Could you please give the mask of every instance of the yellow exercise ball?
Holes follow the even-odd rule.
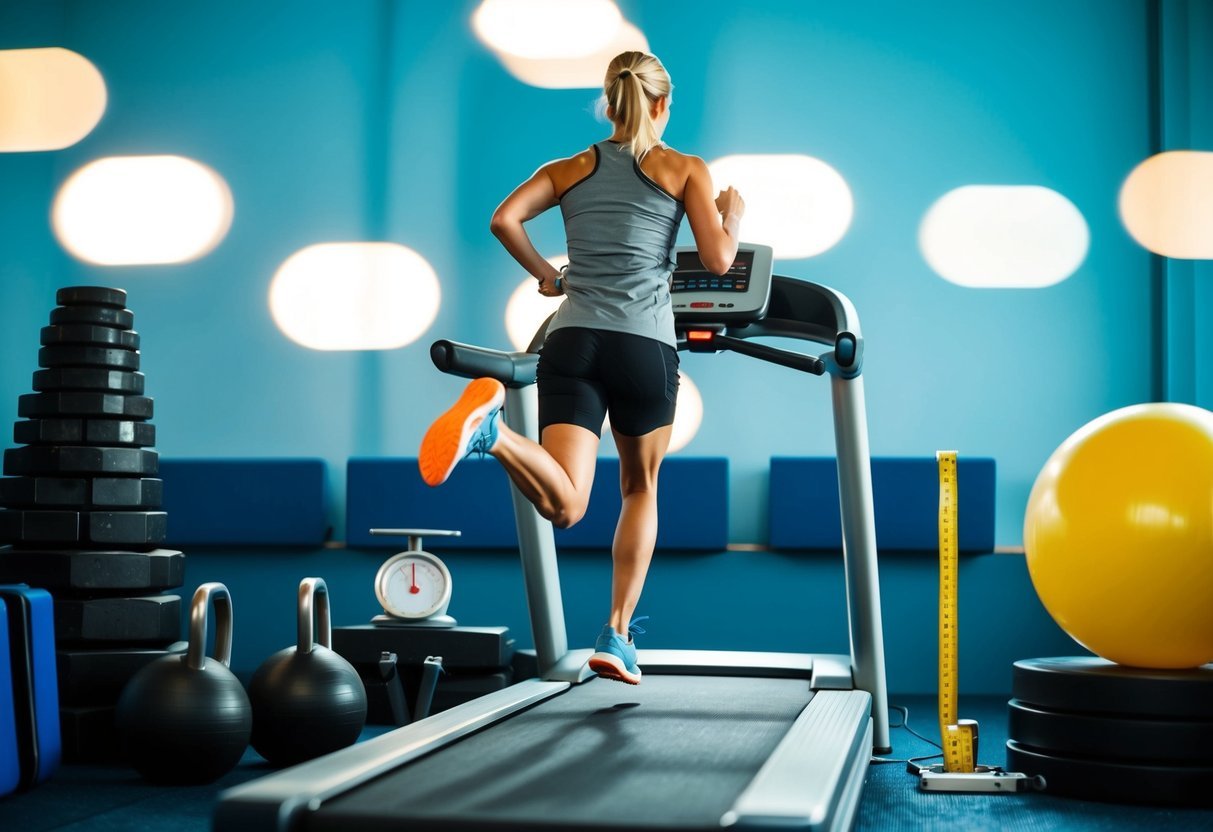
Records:
[[[1025,518],[1024,541],[1030,577],[1045,608],[1064,631],[1093,653],[1120,664],[1148,668],[1191,668],[1213,661],[1213,412],[1185,404],[1157,403],[1122,408],[1095,419],[1071,435],[1049,458],[1031,489]]]

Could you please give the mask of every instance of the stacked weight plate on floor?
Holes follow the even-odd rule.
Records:
[[[1160,670],[1125,667],[1096,657],[1067,657],[1024,660],[1014,663],[1007,750],[1007,769],[1045,777],[1049,794],[1110,802],[1184,806],[1213,806],[1213,664],[1190,670]]]
[[[146,395],[139,336],[123,290],[101,287],[71,287],[58,290],[49,325],[43,328],[32,393],[20,396],[13,438],[19,446],[4,451],[0,489],[0,543],[12,544],[0,549],[0,583],[21,582],[50,590],[53,597],[64,755],[67,762],[106,760],[114,753],[113,711],[125,682],[146,663],[171,651],[181,651],[181,596],[172,592],[184,582],[184,554],[158,548],[167,534],[152,415],[154,401]]]

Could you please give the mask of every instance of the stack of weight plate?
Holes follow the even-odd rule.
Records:
[[[13,545],[0,548],[0,583],[21,582],[48,589],[53,595],[64,754],[67,761],[95,761],[113,758],[113,711],[124,684],[147,662],[181,648],[181,597],[165,591],[180,587],[184,579],[184,554],[156,548],[165,538],[166,525],[155,440],[152,399],[145,397],[138,338],[123,290],[99,287],[72,287],[59,290],[49,324],[42,329],[37,372],[33,376],[33,393],[20,396],[13,437],[21,447],[5,450],[0,488],[0,542]]]
[[[1007,769],[1046,778],[1046,793],[1100,801],[1181,806],[1213,806],[1213,664],[1190,670],[1157,670],[1126,667],[1093,656],[1025,660],[1014,663],[1008,734]]]

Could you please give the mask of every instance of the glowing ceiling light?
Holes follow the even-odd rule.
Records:
[[[520,57],[501,52],[497,54],[506,70],[518,80],[536,87],[551,89],[585,88],[598,89],[602,87],[606,68],[612,58],[625,51],[649,52],[649,42],[641,30],[626,20],[621,23],[614,39],[605,46],[590,54],[581,57],[537,59]]]
[[[186,157],[164,156],[107,157],[89,163],[72,174],[59,191],[52,211],[53,228],[62,245],[76,257],[100,265],[123,265],[179,263],[195,259],[212,250],[223,239],[231,225],[233,210],[232,194],[223,178],[210,168]]]
[[[1127,230],[1140,245],[1153,252],[1167,257],[1187,259],[1213,259],[1213,151],[1169,151],[1147,158],[1131,172],[1121,189],[1119,200],[1120,213]]]
[[[933,205],[924,218],[919,231],[920,247],[929,266],[943,278],[959,285],[978,288],[1038,288],[1055,284],[1069,277],[1082,265],[1089,247],[1089,229],[1080,211],[1065,197],[1052,189],[1036,186],[971,185],[948,192]]]
[[[527,350],[538,329],[565,299],[563,295],[550,297],[539,294],[537,281],[528,273],[508,299],[505,315],[505,323],[509,339],[515,350]],[[569,261],[566,255],[547,258],[548,262],[558,269]]]
[[[83,56],[62,47],[0,50],[0,152],[41,151],[62,149],[76,143],[93,130],[105,111],[107,98],[105,83],[98,69]]]
[[[746,202],[746,213],[742,223],[742,235],[747,241],[772,245],[777,259],[807,258],[822,253],[837,243],[849,228],[853,214],[853,198],[847,183],[835,169],[819,159],[798,154],[767,154],[763,155],[730,155],[712,162],[709,167],[717,190],[735,187]]]
[[[418,253],[400,244],[381,242],[316,243],[293,254],[279,268],[272,280],[269,295],[270,312],[279,329],[296,343],[316,350],[388,350],[407,345],[421,336],[435,320],[440,305],[441,293],[438,277],[428,262]]]
[[[538,59],[579,57],[594,53],[603,48],[614,38],[622,20],[622,15],[613,0],[484,0],[472,15],[472,24],[477,35],[493,50],[522,58]]]

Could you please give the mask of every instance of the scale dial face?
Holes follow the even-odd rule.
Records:
[[[451,598],[452,582],[450,573],[444,563],[434,555],[419,551],[410,551],[397,554],[388,559],[379,569],[376,580],[376,594],[386,613],[404,619],[422,619],[445,613]]]

